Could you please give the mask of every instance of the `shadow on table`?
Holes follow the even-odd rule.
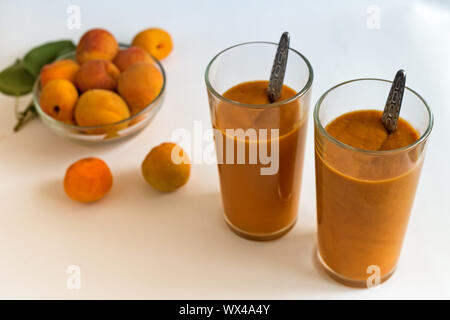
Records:
[[[343,287],[330,279],[315,261],[316,230],[304,230],[301,220],[289,233],[280,239],[264,242],[250,241],[239,237],[230,230],[223,219],[221,198],[219,192],[194,194],[188,185],[172,193],[161,193],[148,186],[141,176],[139,169],[115,173],[113,190],[105,198],[95,204],[79,204],[65,197],[60,181],[50,181],[36,190],[41,197],[52,197],[52,206],[48,208],[45,219],[36,219],[32,229],[40,235],[50,231],[57,236],[62,243],[78,241],[72,248],[79,261],[87,260],[91,266],[91,285],[100,293],[104,287],[106,297],[115,298],[110,288],[105,287],[106,279],[121,279],[121,285],[128,288],[130,297],[144,298],[290,298],[295,293],[300,298],[312,298],[326,287],[328,291],[341,291]]]

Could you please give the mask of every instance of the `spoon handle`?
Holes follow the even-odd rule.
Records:
[[[397,123],[399,115],[402,102],[403,95],[405,87],[406,78],[406,74],[404,70],[399,70],[396,75],[392,84],[385,106],[383,114],[381,119],[384,126],[389,133],[391,133],[395,131],[397,127]]]
[[[288,32],[284,32],[281,37],[278,46],[271,72],[270,77],[267,93],[269,99],[272,103],[278,100],[281,96],[281,92],[283,85],[287,62],[289,47],[290,38]]]

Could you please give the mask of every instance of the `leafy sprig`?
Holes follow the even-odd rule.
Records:
[[[54,61],[68,52],[75,50],[75,44],[70,40],[61,40],[43,44],[30,50],[22,59],[18,59],[11,65],[0,72],[0,92],[12,96],[16,97],[15,104],[15,110],[17,119],[17,123],[14,128],[14,131],[18,131],[23,125],[37,115],[36,108],[31,101],[24,111],[18,111],[18,98],[31,92],[35,81],[38,77],[43,66]]]

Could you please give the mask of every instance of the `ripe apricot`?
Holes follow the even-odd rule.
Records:
[[[111,189],[113,182],[113,178],[110,169],[104,161],[100,159],[91,157],[92,158],[85,158],[77,161],[67,168],[63,183],[64,189],[68,197],[76,201],[86,203],[98,201],[106,195]]]
[[[75,108],[75,119],[77,124],[81,126],[97,126],[111,124],[115,123],[130,117],[130,113],[128,107],[123,99],[116,93],[108,90],[100,89],[93,89],[87,91],[81,95]],[[94,134],[101,134],[105,133],[112,134],[117,131],[127,127],[127,123],[121,124],[98,129],[94,129],[88,132]]]
[[[132,41],[132,45],[135,46],[141,47],[144,49],[154,57],[159,60],[164,59],[171,52],[173,47],[173,43],[170,34],[164,30],[157,28],[152,28],[141,31],[137,34]]]
[[[102,89],[113,90],[117,87],[117,82],[120,72],[118,68],[110,61],[106,60],[89,60],[83,64],[76,75],[75,82],[78,88],[83,92],[92,89]]]
[[[129,67],[134,64],[138,62],[146,62],[153,63],[153,60],[147,52],[143,49],[139,47],[133,46],[126,49],[120,51],[116,56],[113,61],[120,71],[122,72]]]
[[[75,76],[78,71],[80,67],[78,63],[74,61],[69,59],[64,59],[66,60],[61,60],[45,65],[41,70],[40,74],[40,78],[42,89],[49,81],[57,79],[65,79],[73,83],[75,80]]]
[[[191,164],[188,156],[181,147],[173,143],[162,143],[151,150],[143,161],[141,168],[144,179],[153,187],[160,191],[167,192],[177,189],[186,184],[189,178]]]
[[[76,105],[78,97],[78,93],[74,85],[70,81],[63,79],[55,79],[48,82],[42,90],[40,97],[40,106],[43,111],[55,119],[66,123],[73,124],[74,115],[73,111]]]
[[[106,60],[113,60],[117,53],[119,49],[117,41],[111,33],[103,29],[91,29],[84,34],[81,38],[76,49],[76,59],[80,65],[84,63],[89,60],[103,59]]]
[[[120,74],[118,82],[118,91],[125,100],[130,108],[131,114],[134,115],[149,105],[159,94],[163,85],[163,78],[162,74],[154,64],[146,62],[139,62],[127,68],[124,72]]]

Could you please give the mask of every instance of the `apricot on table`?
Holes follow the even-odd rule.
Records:
[[[78,98],[78,92],[74,85],[70,81],[63,79],[55,79],[48,82],[42,90],[40,97],[40,106],[43,111],[55,119],[66,123],[73,124],[74,115],[73,111],[76,105]]]
[[[113,60],[117,53],[119,49],[118,43],[114,37],[111,33],[103,29],[91,29],[84,34],[81,38],[77,46],[76,51],[76,59],[80,65],[89,60],[103,59],[106,60]]]
[[[75,108],[75,117],[76,123],[80,126],[96,126],[112,124],[128,118],[130,114],[127,104],[119,95],[112,91],[101,89],[93,89],[87,91],[81,95]],[[88,133],[95,134],[104,134],[102,133],[112,134],[128,126],[127,122],[116,125],[97,129],[93,129]]]
[[[117,68],[122,72],[129,67],[134,64],[138,62],[146,62],[153,63],[153,60],[147,52],[143,49],[139,47],[133,46],[126,49],[120,50],[116,56],[113,61]]]
[[[130,108],[131,114],[134,115],[149,105],[159,94],[163,85],[163,77],[161,72],[154,64],[146,62],[139,62],[127,68],[124,72],[120,74],[118,82],[118,91],[125,100]]]
[[[63,59],[65,60],[61,60],[45,65],[41,70],[40,74],[40,78],[42,89],[49,81],[57,79],[65,79],[73,83],[75,80],[75,76],[78,71],[80,67],[78,63],[72,60],[68,59]]]
[[[134,38],[131,45],[141,47],[154,57],[159,60],[164,59],[171,52],[173,47],[173,43],[170,34],[164,30],[157,28],[149,28],[138,33]]]
[[[120,72],[118,68],[110,61],[106,60],[89,60],[82,65],[76,75],[75,83],[78,88],[82,92],[92,89],[102,89],[113,90],[117,87],[117,82]]]
[[[104,161],[100,159],[91,157],[92,158],[85,158],[77,161],[67,168],[63,184],[67,196],[73,200],[80,202],[87,203],[98,201],[108,193],[112,187],[113,179],[110,169]]]
[[[189,178],[191,165],[190,160],[188,156],[181,147],[173,143],[162,143],[151,150],[143,161],[141,168],[143,176],[147,183],[159,191],[168,192],[177,189],[186,184]]]

